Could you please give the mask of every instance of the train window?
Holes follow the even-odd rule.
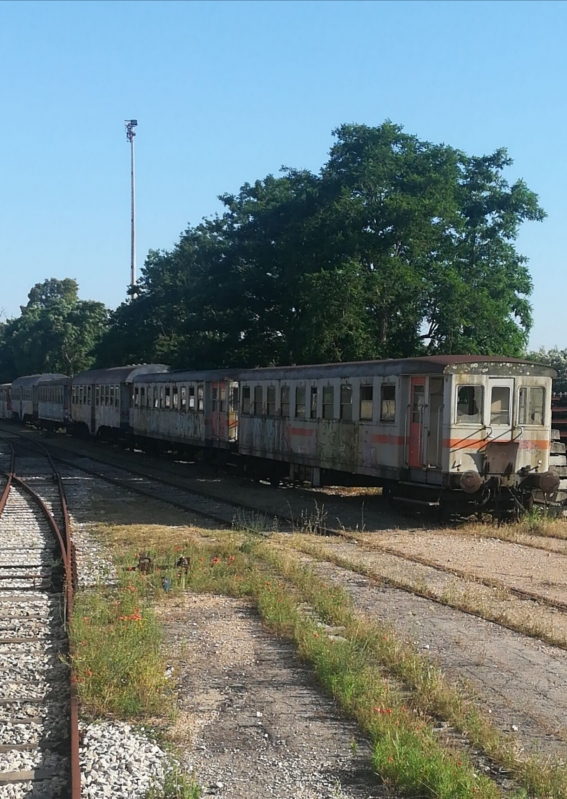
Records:
[[[296,386],[295,401],[295,418],[305,418],[305,391],[306,391],[304,386]]]
[[[114,385],[110,386],[109,397],[109,404],[110,406],[114,406],[114,402],[115,390]]]
[[[253,411],[255,415],[262,415],[263,393],[263,386],[254,386],[254,409]]]
[[[280,401],[280,412],[282,417],[289,418],[290,414],[290,391],[289,386],[281,386]]]
[[[483,413],[482,415],[483,401],[483,390],[482,386],[474,386],[459,386],[457,396],[457,423],[482,423]]]
[[[159,408],[162,409],[165,407],[165,388],[163,385],[159,386]]]
[[[506,386],[493,386],[491,393],[491,408],[490,425],[510,425],[510,388]]]
[[[158,409],[160,407],[159,392],[159,386],[155,385],[153,390],[154,396],[154,409]]]
[[[311,386],[310,393],[310,418],[314,419],[317,418],[317,395],[318,391],[317,386]]]
[[[221,413],[225,411],[226,405],[226,386],[223,384],[220,388],[219,410]]]
[[[242,391],[242,414],[250,414],[250,402],[251,392],[249,386],[243,386]]]
[[[187,387],[182,385],[181,390],[181,409],[182,411],[186,411],[187,407]]]
[[[193,386],[189,386],[188,392],[189,396],[189,410],[191,411],[195,411],[195,387]]]
[[[373,385],[361,385],[360,390],[360,419],[368,421],[373,419]]]
[[[135,386],[134,391],[132,397],[132,403],[133,407],[139,407],[139,388]]]
[[[100,404],[100,386],[96,385],[98,386],[95,386],[95,402],[96,406],[99,406]]]
[[[74,386],[72,386],[71,394],[72,398],[72,404],[76,404],[76,387]]]
[[[545,392],[543,388],[537,387],[530,388],[524,387],[519,389],[519,425],[544,425],[544,408]]]
[[[323,386],[322,403],[323,401],[322,410],[322,417],[325,419],[334,419],[334,390],[333,386]]]
[[[395,385],[389,384],[383,384],[381,387],[381,396],[380,421],[385,422],[394,422],[396,410],[396,389]]]
[[[84,388],[85,387],[81,386],[79,388],[79,404],[83,404],[84,396]]]
[[[218,387],[212,387],[211,391],[212,411],[215,412],[218,410]]]
[[[118,408],[120,407],[120,390],[118,385],[116,385],[115,388],[115,407]]]
[[[423,419],[425,403],[425,385],[414,385],[413,390],[412,423],[422,423]]]
[[[145,387],[140,387],[140,406],[141,408],[145,408],[146,399],[145,394]]]
[[[345,385],[341,385],[340,392],[340,418],[343,420],[352,420],[352,387],[346,383]]]
[[[197,384],[197,411],[202,412],[204,411],[204,388],[203,384]]]
[[[267,389],[267,415],[274,416],[276,412],[276,386],[269,386]]]
[[[177,410],[179,406],[179,398],[178,387],[173,385],[172,390],[172,405],[173,409]]]
[[[165,390],[165,408],[170,410],[171,406],[171,387],[166,385]]]
[[[92,404],[92,387],[90,384],[87,388],[87,404],[90,405]]]

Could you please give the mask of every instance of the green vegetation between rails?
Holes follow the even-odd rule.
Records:
[[[354,615],[347,595],[342,590],[323,584],[312,572],[300,566],[296,556],[280,549],[262,537],[218,533],[215,542],[180,539],[181,546],[149,552],[157,568],[146,577],[136,571],[125,572],[119,589],[102,589],[79,600],[73,632],[80,697],[86,710],[142,719],[160,709],[166,716],[171,710],[159,645],[159,632],[151,604],[185,590],[251,597],[264,621],[273,631],[294,641],[301,656],[309,662],[321,683],[373,741],[373,765],[382,780],[409,795],[437,798],[500,797],[500,791],[493,781],[477,772],[465,749],[434,732],[438,718],[465,732],[469,742],[510,771],[523,789],[516,795],[567,798],[567,772],[561,764],[517,757],[513,742],[504,737],[476,708],[447,683],[437,668],[395,637],[389,629]],[[186,576],[174,566],[180,551],[192,558],[191,574]],[[329,635],[317,620],[345,628],[339,636]],[[121,567],[137,562],[135,551],[120,558]],[[135,677],[146,687],[142,692],[128,685]],[[171,580],[171,591],[166,595],[162,586],[164,578]],[[305,612],[306,604],[313,608],[316,618]],[[103,675],[114,673],[109,685]]]

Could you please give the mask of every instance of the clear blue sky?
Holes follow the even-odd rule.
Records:
[[[327,157],[334,128],[345,121],[379,125],[387,117],[420,137],[480,155],[505,145],[515,161],[508,179],[523,177],[538,196],[549,218],[524,226],[517,246],[529,259],[535,286],[532,346],[567,346],[566,314],[567,128],[567,3],[558,2],[307,2],[166,2],[86,2],[0,2],[0,308],[6,316],[16,315],[33,283],[52,277],[78,279],[81,296],[115,307],[123,299],[129,279],[129,153],[122,120],[138,118],[137,155],[138,267],[149,249],[170,249],[184,228],[219,210],[217,195],[279,170],[282,165],[318,170]]]

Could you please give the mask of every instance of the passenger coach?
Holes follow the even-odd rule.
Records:
[[[56,379],[65,379],[67,376],[60,374],[41,374],[17,378],[11,385],[11,400],[13,417],[23,422],[37,422],[39,418],[39,389],[41,385],[49,383]]]
[[[408,359],[249,370],[240,373],[241,411],[239,422],[239,453],[252,459],[273,462],[273,474],[311,480],[315,484],[375,482],[396,497],[423,504],[471,503],[481,508],[522,501],[536,489],[549,494],[558,489],[560,479],[549,471],[551,381],[555,370],[529,361],[492,356],[434,356]]]

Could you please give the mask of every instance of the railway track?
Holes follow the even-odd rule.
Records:
[[[72,607],[73,591],[70,563],[70,532],[64,492],[60,478],[48,454],[39,447],[24,457],[18,443],[2,440],[0,446],[0,798],[43,797],[53,799],[80,799],[80,780],[77,700],[68,661],[67,620]]]
[[[295,527],[294,518],[280,513],[266,514],[264,510],[248,503],[223,500],[206,492],[179,486],[162,477],[158,477],[130,467],[123,467],[90,457],[75,456],[71,460],[54,454],[54,460],[118,487],[202,516],[226,527],[232,527],[237,519],[241,527],[246,527],[248,514],[252,526],[253,516],[266,516],[276,524],[279,532],[292,531]],[[504,590],[520,599],[538,603],[563,612],[567,612],[567,603],[547,597],[539,593],[510,586],[497,579],[479,576],[462,569],[446,566],[428,558],[404,553],[377,541],[371,544],[364,540],[355,532],[330,527],[320,524],[315,531],[322,535],[335,536],[355,542],[364,549],[379,551],[410,563],[416,563],[470,582]],[[394,587],[443,604],[448,604],[384,576],[381,581]],[[27,438],[24,446],[35,446]],[[471,611],[465,611],[473,615],[482,615]],[[545,549],[534,545],[534,549]],[[526,547],[530,544],[519,544]],[[509,626],[501,622],[501,626]]]

